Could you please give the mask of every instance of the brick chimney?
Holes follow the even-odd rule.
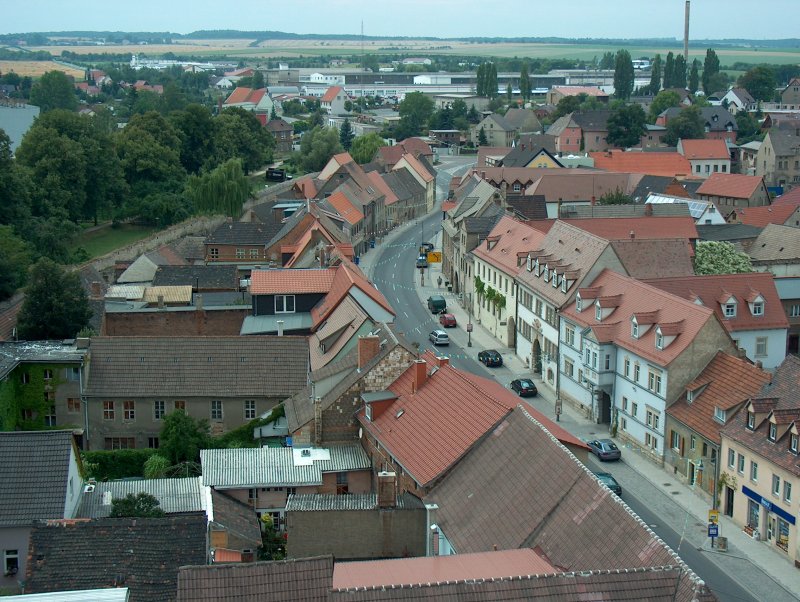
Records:
[[[425,360],[419,359],[414,361],[413,368],[413,376],[412,391],[415,393],[424,385],[427,379],[427,364]]]
[[[380,352],[380,340],[378,336],[374,335],[368,335],[358,337],[358,368],[362,369]]]
[[[449,358],[447,357],[437,357],[437,359],[439,367],[449,365]]]
[[[396,508],[396,473],[392,472],[382,471],[378,473],[377,496],[378,507],[382,509]]]
[[[91,298],[98,299],[103,297],[102,290],[102,286],[101,282],[97,281],[93,281],[90,288],[91,294]]]
[[[652,204],[648,203],[646,204],[645,205],[645,216],[652,216],[653,214],[653,208]]]

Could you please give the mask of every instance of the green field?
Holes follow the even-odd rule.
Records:
[[[148,237],[159,229],[152,227],[147,227],[128,224],[123,224],[116,227],[109,227],[81,234],[77,237],[72,246],[73,251],[82,248],[87,252],[90,258],[94,258]]]

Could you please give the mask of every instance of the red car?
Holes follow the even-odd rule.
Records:
[[[443,327],[447,328],[456,327],[457,325],[456,319],[454,315],[449,313],[439,315],[439,322]]]

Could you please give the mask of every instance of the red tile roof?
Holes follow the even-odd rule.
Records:
[[[509,216],[503,216],[489,235],[489,237],[473,250],[473,254],[508,274],[515,275],[519,269],[517,253],[532,251],[541,248],[545,234]]]
[[[414,155],[415,157],[421,155],[431,157],[433,156],[433,152],[430,146],[420,138],[414,137],[406,139],[399,143],[405,151]]]
[[[395,312],[384,296],[363,274],[358,267],[345,259],[341,264],[336,267],[336,274],[331,285],[330,291],[311,311],[312,320],[315,328],[324,321],[354,287],[360,290],[391,314],[395,316]]]
[[[763,186],[763,177],[759,176],[751,176],[736,174],[726,174],[715,172],[696,190],[696,195],[704,195],[748,199],[755,193],[759,186]]]
[[[693,302],[699,298],[703,305],[713,310],[722,323],[729,332],[753,330],[789,328],[789,324],[775,286],[772,272],[755,272],[753,273],[717,275],[701,275],[673,278],[666,278],[643,280],[648,284],[667,292]],[[764,298],[764,314],[760,316],[753,316],[747,304],[747,297],[754,298],[758,293]],[[732,318],[726,318],[721,305],[732,296],[738,301],[736,316]]]
[[[681,141],[684,156],[688,159],[692,160],[715,159],[730,159],[730,154],[724,139],[687,139]]]
[[[468,580],[479,580],[555,573],[556,568],[530,548],[455,555],[355,562],[339,562],[334,565],[333,589],[376,587],[387,587]]]
[[[236,87],[224,102],[225,105],[239,104],[247,102],[256,104],[261,101],[266,92],[266,88],[254,89],[246,87]]]
[[[674,177],[681,175],[689,177],[692,173],[691,166],[688,160],[677,152],[660,152],[656,153],[632,151],[628,152],[613,150],[614,151],[592,152],[588,154],[594,159],[595,168],[609,171],[627,173],[640,173],[650,175]]]
[[[443,201],[442,206],[442,211],[446,212],[456,207],[458,203],[454,201]]]
[[[364,220],[364,214],[357,208],[353,205],[344,193],[340,191],[336,191],[331,196],[326,199],[329,204],[334,207],[337,213],[350,224],[354,225]]]
[[[694,220],[691,216],[646,216],[642,217],[569,219],[561,220],[606,240],[627,240],[631,238],[631,231],[634,239],[672,239],[679,238],[696,241],[699,237]]]
[[[600,289],[600,296],[622,295],[621,304],[601,322],[596,321],[594,307],[587,307],[587,302],[594,304],[594,300],[587,297],[587,289],[579,290],[585,305],[581,312],[576,311],[576,303],[572,302],[562,310],[563,315],[572,322],[591,328],[602,326],[605,341],[613,340],[618,346],[628,350],[661,366],[667,366],[689,346],[709,320],[714,320],[713,311],[709,308],[701,306],[652,286],[609,270],[605,268],[592,283],[592,289]],[[635,313],[659,311],[659,324],[671,324],[683,321],[681,333],[663,349],[658,349],[655,344],[656,326],[651,327],[637,338],[633,337],[631,331],[631,318]]]
[[[400,158],[405,160],[408,164],[425,182],[429,182],[433,181],[434,177],[414,156],[409,153],[406,153]]]
[[[384,206],[387,206],[397,202],[398,198],[394,192],[385,181],[377,171],[367,172],[367,176],[372,183],[378,190],[384,194]]]
[[[800,186],[794,188],[791,190],[776,198],[772,202],[773,207],[782,205],[786,204],[790,204],[794,206],[800,206]]]
[[[331,86],[321,98],[321,102],[327,102],[329,103],[335,100],[338,94],[340,94],[343,90],[343,88],[339,86]]]
[[[590,96],[601,98],[604,97],[608,97],[608,94],[598,87],[594,86],[573,86],[560,85],[551,87],[553,91],[557,91],[566,96],[577,96],[583,94]]]
[[[736,221],[741,223],[758,227],[764,227],[769,223],[783,225],[790,216],[798,209],[798,205],[794,205],[790,203],[785,203],[780,205],[773,205],[757,207],[745,207],[733,210],[736,214]]]
[[[330,291],[337,271],[333,268],[323,269],[278,269],[252,270],[250,290],[252,294],[260,295],[281,294],[326,293]]]
[[[691,403],[687,401],[687,394],[681,396],[678,401],[667,409],[667,413],[705,438],[718,444],[721,442],[720,431],[723,425],[714,418],[716,406],[725,411],[735,408],[748,399],[758,394],[762,387],[770,381],[771,375],[747,361],[719,351],[717,354],[694,380],[686,386],[686,391],[697,391]]]

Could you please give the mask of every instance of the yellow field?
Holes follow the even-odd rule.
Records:
[[[14,72],[21,76],[39,77],[49,71],[61,71],[78,79],[82,80],[84,76],[84,71],[63,65],[57,63],[53,61],[16,61],[0,60],[0,73]]]

